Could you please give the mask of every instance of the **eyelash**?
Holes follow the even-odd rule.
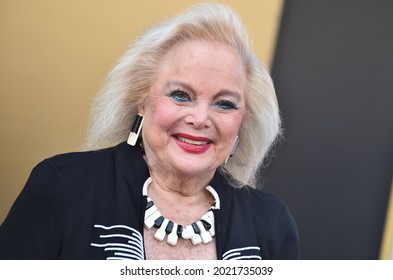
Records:
[[[173,89],[175,90],[165,91],[164,90],[164,94],[169,97],[173,99],[174,102],[179,103],[185,103],[192,102],[192,101],[188,93],[183,90],[179,89]],[[213,103],[213,105],[222,110],[237,110],[238,106],[233,102],[229,100],[220,100]]]
[[[217,102],[216,101],[216,106],[221,106],[220,109],[227,110],[236,110],[238,109],[237,105],[233,102],[228,100],[221,100]]]
[[[165,91],[165,95],[173,99],[175,102],[180,103],[187,102],[191,102],[191,98],[190,98],[189,94],[182,90],[177,89],[166,92]]]

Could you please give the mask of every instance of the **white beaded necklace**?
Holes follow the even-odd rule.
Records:
[[[154,238],[159,241],[163,241],[168,233],[167,242],[168,244],[173,246],[177,245],[178,237],[182,237],[184,239],[189,239],[193,245],[206,244],[212,241],[212,240],[215,235],[215,224],[213,211],[216,209],[220,209],[220,200],[218,194],[210,185],[205,188],[214,196],[215,201],[209,210],[197,221],[185,227],[177,224],[163,217],[151,199],[147,194],[147,190],[152,180],[150,176],[145,182],[143,187],[142,194],[146,197],[147,201],[144,220],[144,225],[147,230],[149,230],[153,227],[158,228],[154,235]]]

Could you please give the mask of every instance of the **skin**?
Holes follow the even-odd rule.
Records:
[[[139,113],[145,116],[142,132],[143,141],[146,154],[145,158],[153,181],[149,187],[148,194],[153,200],[163,216],[179,224],[187,225],[199,219],[210,207],[214,200],[210,193],[205,189],[218,167],[223,164],[230,153],[235,142],[244,115],[245,105],[245,76],[239,55],[236,50],[221,42],[209,41],[185,41],[177,44],[170,49],[163,58],[158,70],[158,76],[150,90],[147,102],[139,109]],[[146,251],[150,258],[171,257],[159,255],[158,246],[165,246],[165,242],[155,246],[148,246],[155,242],[150,233],[146,232],[147,243]],[[183,240],[187,242],[185,254],[190,254],[189,241]],[[175,252],[179,258],[179,245]],[[203,252],[214,252],[214,242],[212,250]]]

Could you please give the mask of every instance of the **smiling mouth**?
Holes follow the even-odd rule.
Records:
[[[210,141],[206,141],[194,140],[187,138],[179,136],[176,136],[176,138],[182,142],[194,145],[206,145],[210,143]]]

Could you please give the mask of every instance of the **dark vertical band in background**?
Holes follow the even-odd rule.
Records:
[[[378,259],[393,170],[393,1],[387,0],[332,0],[290,0],[285,3],[282,21],[272,73],[284,121],[285,139],[276,150],[276,154],[261,178],[265,190],[275,193],[284,199],[291,210],[298,224],[301,241],[302,259]]]

